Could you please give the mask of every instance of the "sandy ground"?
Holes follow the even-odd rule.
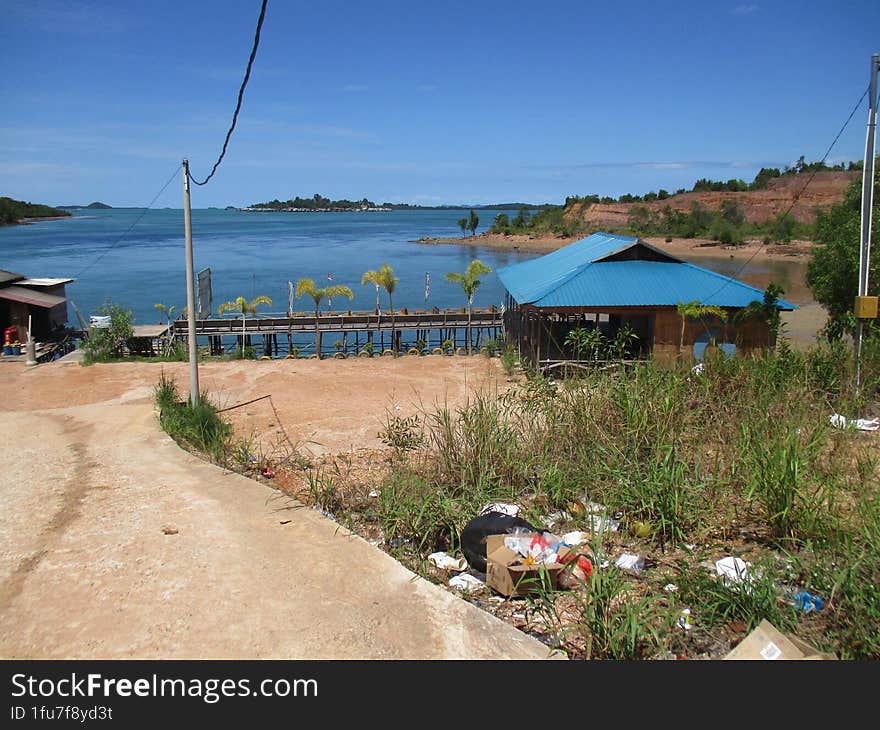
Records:
[[[180,449],[158,426],[151,398],[161,367],[183,380],[186,367],[137,363],[88,367],[61,361],[28,369],[21,363],[0,364],[0,433],[7,455],[0,485],[0,657],[13,658],[539,658],[549,656],[547,647],[468,603],[414,575],[383,552],[324,517],[262,484],[209,464]],[[216,363],[202,367],[203,386],[227,403],[271,393],[281,419],[292,432],[321,439],[323,449],[374,444],[373,431],[386,407],[414,412],[422,399],[434,396],[458,403],[481,378],[491,383],[497,366],[481,358],[419,361]],[[258,424],[269,417],[255,409],[252,416]]]
[[[762,241],[756,239],[747,241],[741,246],[725,246],[709,239],[691,238],[673,238],[668,242],[664,236],[642,236],[643,240],[672,254],[687,259],[706,257],[727,257],[737,260],[752,259],[756,261],[771,260],[788,260],[806,257],[814,246],[813,242],[796,240],[786,244],[764,245]],[[582,238],[583,236],[567,237],[553,236],[536,236],[512,234],[508,235],[485,232],[475,236],[419,239],[415,242],[427,245],[460,245],[485,248],[495,250],[512,250],[535,253],[549,253]]]
[[[406,417],[443,404],[455,408],[476,391],[496,392],[507,385],[498,358],[433,356],[335,360],[288,360],[202,363],[199,368],[200,388],[218,408],[226,408],[267,395],[272,397],[223,414],[243,436],[254,434],[270,443],[282,437],[281,426],[294,444],[312,456],[382,446],[378,433],[386,424],[389,416]],[[0,361],[0,407],[12,411],[47,409],[97,403],[152,403],[154,388],[163,373],[176,382],[183,397],[189,392],[189,364],[144,362],[100,364],[84,368],[76,362],[60,361],[30,370]]]

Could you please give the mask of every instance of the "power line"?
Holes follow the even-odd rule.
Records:
[[[825,152],[821,160],[804,185],[794,196],[791,203],[785,213],[781,216],[780,221],[788,216],[793,208],[812,181],[824,162],[852,119],[866,97],[870,87],[867,87],[833,140]],[[731,279],[736,279],[762,249],[759,246],[755,251],[743,264],[732,277],[726,281],[714,292],[708,297],[704,298],[704,301],[708,301],[719,294],[725,287],[729,285]]]
[[[240,111],[242,104],[244,92],[248,82],[259,45],[261,29],[264,20],[267,4],[267,0],[262,0],[262,5],[256,29],[252,50],[248,62],[244,78],[239,90],[237,104],[233,115],[231,124],[224,141],[221,152],[210,173],[202,182],[198,181],[190,173],[189,178],[195,185],[202,186],[206,184],[212,178],[222,161],[226,153],[228,144],[236,125],[238,115]]]
[[[100,254],[94,260],[75,275],[74,278],[78,278],[92,267],[118,245],[134,228],[142,219],[150,208],[152,207],[171,182],[175,179],[181,169],[177,166],[174,172],[146,207],[131,225],[105,250]]]

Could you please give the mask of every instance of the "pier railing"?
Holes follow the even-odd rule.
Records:
[[[318,330],[324,332],[372,332],[392,329],[392,315],[384,312],[380,315],[363,312],[331,312],[317,316]],[[398,330],[425,330],[467,327],[468,313],[457,310],[441,310],[436,312],[396,312],[393,317],[394,328]],[[311,333],[315,331],[316,319],[314,313],[296,312],[292,317],[260,316],[248,316],[244,323],[244,334],[262,334]],[[240,335],[243,330],[242,317],[203,319],[196,320],[196,332],[197,336]],[[502,327],[502,316],[499,310],[475,309],[472,313],[471,322],[473,329],[498,328]],[[174,337],[187,337],[187,320],[176,320],[173,324]]]

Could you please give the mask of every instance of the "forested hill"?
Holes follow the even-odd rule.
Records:
[[[0,225],[13,225],[21,222],[26,219],[33,219],[71,216],[70,212],[44,205],[21,201],[6,197],[0,197]]]

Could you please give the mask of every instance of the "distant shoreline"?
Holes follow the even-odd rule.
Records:
[[[662,236],[642,236],[642,240],[675,256],[686,257],[728,257],[732,259],[746,259],[750,257],[766,260],[782,260],[807,257],[815,246],[815,242],[798,240],[782,244],[765,244],[759,239],[748,240],[740,246],[723,245],[715,241],[699,238],[673,238],[668,241]],[[454,245],[486,248],[497,251],[515,251],[523,253],[549,253],[584,237],[535,236],[484,232],[474,236],[458,236],[435,238],[424,237],[410,242],[426,245]]]
[[[29,217],[19,219],[14,223],[8,223],[0,224],[0,226],[28,225],[39,222],[47,221],[64,220],[70,218],[70,215],[64,215],[62,216]]]

